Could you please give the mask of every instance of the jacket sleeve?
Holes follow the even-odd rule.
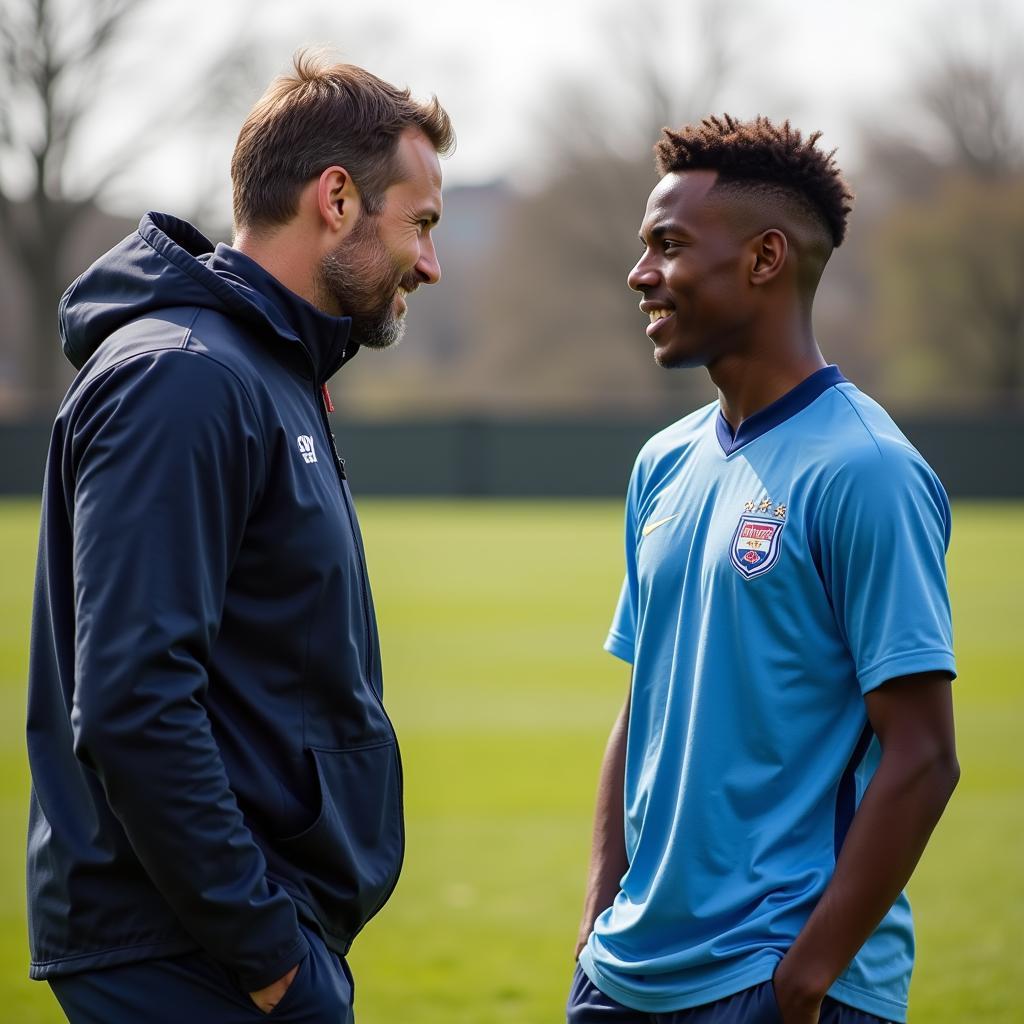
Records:
[[[265,859],[246,826],[232,790],[202,700],[210,682],[206,666],[220,623],[226,586],[250,510],[265,483],[266,470],[262,439],[248,393],[231,371],[199,351],[176,349],[132,357],[90,384],[75,410],[63,468],[73,523],[76,632],[75,686],[72,719],[76,755],[98,774],[107,797],[144,868],[189,933],[208,953],[234,971],[241,987],[251,991],[271,983],[301,959],[307,948],[291,898],[267,879]]]

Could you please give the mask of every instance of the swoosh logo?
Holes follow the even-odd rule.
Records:
[[[681,515],[681,511],[674,514],[645,525],[642,530],[642,536],[646,537],[660,527]]]

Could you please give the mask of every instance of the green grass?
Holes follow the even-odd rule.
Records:
[[[359,1024],[544,1024],[562,1019],[585,866],[597,767],[608,728],[626,690],[626,668],[599,650],[619,585],[621,532],[619,503],[365,503],[360,506],[381,626],[388,703],[402,740],[407,779],[408,853],[403,877],[392,901],[360,938],[353,953]],[[1024,505],[960,505],[957,511],[950,565],[961,678],[956,685],[962,783],[910,887],[920,939],[910,1018],[919,1024],[1008,1023],[1019,1020],[1024,988],[1017,941],[1024,932],[1024,761],[1019,733],[1024,722],[1024,662],[1019,575],[1007,560],[1015,530],[1024,530]],[[23,900],[23,840],[27,782],[22,736],[27,637],[38,508],[30,502],[0,504],[0,1002],[2,1020],[30,1024],[62,1020],[45,986],[28,982]]]

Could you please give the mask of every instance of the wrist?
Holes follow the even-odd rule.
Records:
[[[593,930],[593,926],[596,916],[585,913],[581,920],[577,935],[577,946],[580,947],[586,945]]]
[[[777,997],[788,1005],[808,1007],[814,1007],[821,1003],[834,980],[826,971],[809,959],[801,958],[791,949],[783,958],[776,969],[772,980]]]

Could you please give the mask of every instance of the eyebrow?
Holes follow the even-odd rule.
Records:
[[[655,240],[658,240],[669,234],[678,234],[693,238],[693,233],[683,225],[677,222],[667,221],[663,221],[655,225],[650,231],[650,237]],[[642,244],[646,241],[642,232],[638,236]]]

